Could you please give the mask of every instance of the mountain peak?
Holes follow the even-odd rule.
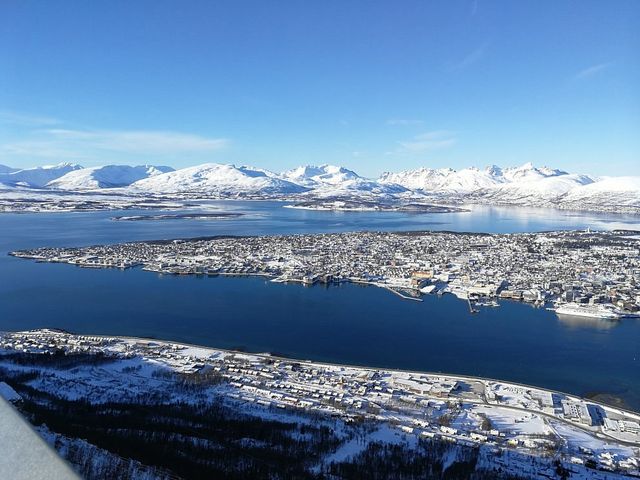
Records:
[[[172,167],[148,165],[131,166],[125,165],[106,165],[73,170],[47,183],[47,187],[63,190],[84,190],[102,188],[108,188],[125,187],[139,180],[150,177],[173,171]]]
[[[344,167],[328,164],[324,164],[319,166],[311,165],[304,165],[281,173],[280,178],[289,181],[307,186],[322,185],[334,185],[343,183],[347,181],[354,181],[362,178],[354,172]]]
[[[15,186],[21,186],[35,188],[40,188],[44,187],[50,182],[72,171],[80,170],[84,168],[79,165],[65,162],[54,165],[48,165],[16,170],[0,172],[0,183]]]
[[[207,163],[142,179],[131,184],[131,188],[138,191],[147,191],[155,193],[196,193],[207,195],[235,196],[236,197],[262,195],[278,195],[304,192],[306,188],[297,184],[279,178],[271,172],[248,166],[238,166],[231,164]]]

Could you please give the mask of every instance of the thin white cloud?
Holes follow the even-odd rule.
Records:
[[[188,155],[200,155],[212,153],[228,146],[229,140],[222,138],[211,138],[193,134],[169,131],[144,131],[89,130],[60,128],[34,128],[20,138],[13,140],[5,140],[0,146],[0,159],[9,163],[18,158],[24,159],[33,157],[61,161],[73,159],[90,162],[109,161],[113,158],[125,158],[130,161],[147,156],[165,160],[169,160]]]
[[[411,126],[422,125],[425,123],[421,120],[415,119],[393,118],[388,120],[387,120],[386,124],[388,125],[395,126]]]
[[[483,59],[489,46],[489,42],[485,42],[469,53],[461,59],[457,61],[450,64],[450,70],[462,70],[467,68]]]
[[[0,110],[0,123],[5,124],[36,127],[41,126],[49,126],[61,124],[62,122],[55,118],[46,116],[27,114],[29,113],[18,112],[10,110]]]
[[[66,148],[62,145],[46,140],[26,140],[0,144],[0,157],[5,161],[10,162],[14,159],[19,158],[38,158],[47,159],[74,160],[86,159],[87,157],[84,153]]]
[[[202,137],[198,135],[167,131],[126,131],[92,130],[51,129],[46,131],[55,141],[70,143],[86,147],[104,150],[137,153],[173,153],[214,151],[225,147],[229,143],[227,139]]]
[[[611,67],[612,63],[610,62],[606,62],[604,63],[596,64],[586,68],[580,71],[575,75],[575,79],[581,80],[589,78],[594,76]]]
[[[438,130],[428,132],[415,136],[411,140],[398,142],[399,148],[393,153],[422,153],[430,151],[444,149],[452,147],[457,143],[457,139],[455,133],[447,130]]]

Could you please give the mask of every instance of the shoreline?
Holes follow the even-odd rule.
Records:
[[[585,208],[573,204],[563,205],[547,201],[527,203],[512,203],[505,201],[493,201],[453,196],[437,196],[416,197],[414,201],[426,201],[433,207],[451,209],[447,211],[431,211],[407,210],[402,208],[384,209],[371,207],[353,208],[324,208],[300,206],[295,204],[307,202],[325,202],[334,200],[321,197],[310,200],[303,196],[287,194],[271,196],[251,195],[237,197],[224,195],[208,195],[201,192],[170,192],[159,194],[135,192],[92,190],[69,191],[27,188],[18,190],[11,187],[3,188],[0,184],[0,213],[64,213],[113,211],[136,209],[140,203],[153,202],[235,202],[274,202],[292,205],[282,205],[282,207],[310,211],[348,213],[348,212],[361,213],[391,212],[400,213],[463,213],[472,212],[474,207],[552,210],[565,213],[586,214],[601,214],[640,217],[640,204],[619,204],[612,207],[604,207],[594,203]],[[125,206],[107,205],[88,208],[75,208],[79,204],[97,197],[102,201],[121,200],[130,204]],[[156,206],[149,205],[141,208],[152,210],[156,208],[164,210],[185,208],[182,204],[165,206],[160,205]],[[73,205],[59,205],[61,200],[76,203]],[[372,200],[358,199],[356,201],[367,202]]]
[[[416,370],[397,368],[380,367],[347,363],[349,364],[288,357],[267,352],[256,352],[197,344],[182,341],[178,341],[149,337],[142,337],[126,335],[113,335],[86,333],[77,333],[62,329],[54,328],[38,328],[29,330],[18,330],[14,331],[0,330],[0,336],[7,334],[15,334],[44,333],[49,332],[70,335],[80,337],[93,337],[105,340],[112,339],[145,343],[154,343],[166,346],[175,345],[180,347],[200,349],[214,353],[220,352],[237,355],[249,355],[264,359],[272,359],[309,365],[336,368],[349,368],[372,372],[380,372],[423,375],[459,380],[487,382],[496,383],[563,395],[568,399],[586,401],[603,406],[615,412],[631,416],[640,420],[640,412],[594,400],[590,398],[556,389],[550,389],[534,385],[482,376],[475,376],[437,371]],[[595,392],[600,396],[603,392]]]
[[[538,472],[546,471],[554,479],[557,465],[588,475],[583,478],[605,479],[599,471],[610,472],[620,479],[629,474],[637,476],[640,450],[639,414],[554,390],[474,376],[352,366],[336,363],[293,359],[279,355],[239,351],[135,336],[79,335],[53,329],[36,329],[19,332],[0,332],[2,364],[17,382],[16,391],[24,394],[25,405],[33,405],[31,378],[17,380],[26,367],[34,371],[36,391],[59,399],[63,407],[55,411],[73,417],[75,399],[89,397],[98,410],[116,405],[113,420],[118,422],[118,412],[139,404],[148,409],[158,405],[188,404],[198,409],[221,402],[237,414],[246,414],[261,420],[300,424],[298,419],[307,418],[334,423],[342,429],[353,423],[369,425],[366,441],[378,441],[380,431],[390,443],[403,442],[415,443],[422,439],[463,448],[477,448],[488,453],[491,464],[504,465],[499,459],[505,454],[519,456],[512,471],[517,472],[519,465],[535,465]],[[352,448],[352,436],[340,436],[338,451]],[[72,433],[71,438],[84,438],[58,425],[53,431],[60,435]],[[73,366],[74,378],[69,379],[68,368]]]
[[[410,286],[401,286],[362,279],[350,278],[338,281],[326,282],[316,280],[311,284],[300,278],[287,278],[283,279],[281,275],[263,272],[221,272],[173,271],[150,268],[140,264],[122,266],[113,264],[90,264],[72,263],[62,260],[53,260],[23,255],[15,251],[11,251],[6,254],[11,257],[33,261],[37,263],[52,264],[63,264],[88,269],[116,269],[120,270],[139,269],[146,272],[156,273],[158,275],[208,277],[212,278],[219,277],[233,277],[246,278],[259,277],[274,283],[291,284],[299,284],[309,288],[318,285],[332,286],[345,283],[375,287],[389,291],[403,300],[422,302],[424,296],[441,296],[447,294],[451,294],[461,301],[468,302],[468,298],[460,297],[449,291],[438,291],[438,293],[424,293],[418,288]],[[496,296],[494,297],[487,297],[495,300],[508,301],[526,305],[536,309],[543,308],[553,312],[558,318],[562,317],[582,318],[615,322],[630,319],[640,318],[640,314],[625,313],[615,318],[596,316],[560,314],[556,312],[556,308],[547,305],[554,305],[553,301],[547,300],[541,304],[536,301],[529,301],[520,299]],[[179,240],[184,242],[233,238],[246,238],[245,236],[227,235],[169,240],[146,240],[138,243],[159,244],[164,244]],[[404,294],[396,289],[410,290],[421,296],[415,297]],[[493,308],[494,306],[478,305],[485,308]]]

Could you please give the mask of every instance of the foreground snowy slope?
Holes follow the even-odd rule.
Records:
[[[104,188],[124,187],[142,179],[173,171],[173,168],[165,166],[142,165],[138,166],[116,165],[108,165],[104,166],[86,168],[72,171],[48,183],[46,187],[64,190],[82,190]]]
[[[86,479],[121,478],[303,478],[320,480],[330,478],[476,479],[548,479],[603,480],[638,478],[640,458],[636,428],[640,415],[563,393],[479,378],[334,365],[152,340],[78,335],[46,330],[24,332],[0,333],[0,357],[4,378],[13,391],[17,408],[26,413],[36,428]]]

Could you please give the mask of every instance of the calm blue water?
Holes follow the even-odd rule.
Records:
[[[260,234],[363,230],[447,230],[497,232],[537,231],[564,228],[639,228],[637,217],[562,213],[549,210],[480,208],[471,213],[422,215],[391,213],[330,213],[282,209],[280,204],[251,202],[212,202],[213,206],[248,214],[234,220],[182,220],[122,222],[109,221],[114,212],[0,215],[0,330],[15,330],[40,327],[57,327],[76,332],[130,335],[169,339],[213,346],[275,352],[299,358],[366,365],[478,375],[522,382],[584,395],[596,391],[620,396],[633,408],[640,411],[640,320],[627,320],[616,323],[588,320],[573,324],[560,322],[553,313],[510,302],[471,316],[465,303],[451,297],[425,297],[424,303],[405,301],[381,289],[351,285],[326,288],[276,284],[254,278],[207,278],[162,276],[139,270],[92,270],[57,264],[39,264],[6,256],[11,249],[50,245],[74,245],[222,234]]]

